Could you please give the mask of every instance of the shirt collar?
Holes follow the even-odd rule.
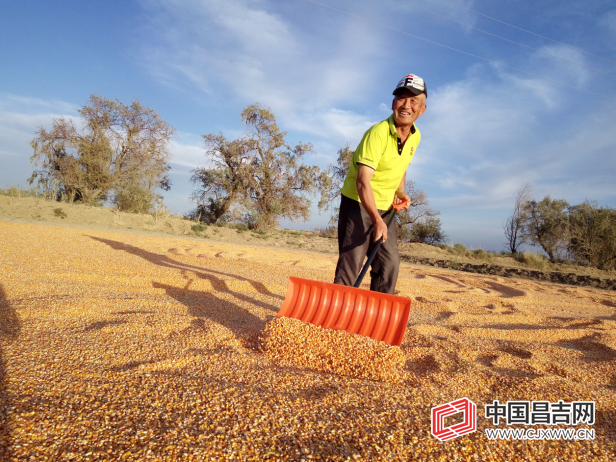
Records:
[[[388,120],[390,129],[390,132],[392,136],[397,137],[399,136],[396,130],[393,113],[389,118]],[[416,133],[416,128],[414,124],[413,124],[411,128],[410,132],[412,135]]]

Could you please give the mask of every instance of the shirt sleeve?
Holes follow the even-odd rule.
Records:
[[[384,151],[384,141],[380,135],[373,130],[369,130],[364,136],[355,151],[353,160],[357,164],[364,164],[376,170]]]

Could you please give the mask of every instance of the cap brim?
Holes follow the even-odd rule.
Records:
[[[425,91],[423,91],[410,87],[399,87],[394,90],[392,94],[396,95],[404,91],[407,91],[415,95],[419,95],[425,93]]]

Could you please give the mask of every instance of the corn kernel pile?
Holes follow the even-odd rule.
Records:
[[[385,381],[398,381],[405,359],[400,348],[390,346],[383,342],[366,337],[338,330],[324,329],[292,318],[280,317],[269,322],[264,330],[263,350],[267,356],[283,364],[311,368],[317,370],[354,377]]]
[[[412,298],[411,317],[401,347],[387,350],[391,356],[378,356],[379,347],[344,333],[328,333],[309,326],[274,319],[285,298],[289,276],[331,282],[336,262],[334,256],[255,247],[226,245],[199,240],[0,222],[0,461],[69,461],[407,461],[411,460],[616,461],[616,294],[612,292],[403,265],[397,287],[400,296]],[[484,415],[484,406],[494,401],[595,401],[596,422],[574,426],[595,429],[595,440],[488,440],[484,430],[496,427]],[[477,431],[443,443],[430,434],[431,408],[464,397],[477,404]],[[312,352],[335,345],[336,360],[357,352],[354,366],[338,363],[328,369],[306,350],[284,346],[302,340]]]

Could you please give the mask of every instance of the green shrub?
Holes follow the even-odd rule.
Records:
[[[516,257],[517,261],[531,267],[539,269],[544,269],[548,266],[548,262],[547,258],[543,255],[534,252],[524,251],[525,252],[518,253]]]
[[[467,250],[465,246],[464,245],[460,243],[456,243],[453,247],[454,251],[454,253],[461,254],[465,254]]]
[[[270,238],[270,236],[268,235],[266,230],[260,229],[254,229],[256,230],[251,230],[251,235],[256,238],[263,239],[265,240]]]
[[[569,220],[570,242],[568,250],[573,259],[579,264],[593,266],[600,269],[609,270],[616,266],[616,209],[605,207],[599,208],[595,202],[587,202],[569,208]]]
[[[331,226],[320,228],[316,228],[316,232],[317,232],[319,236],[326,238],[335,239],[337,239],[338,235],[338,230],[337,226]]]
[[[441,223],[440,219],[432,217],[425,217],[422,221],[418,221],[412,224],[409,230],[408,226],[404,227],[400,237],[403,239],[407,238],[409,242],[416,243],[421,243],[431,245],[436,245],[442,242],[447,238],[441,228]]]
[[[467,253],[469,253],[475,258],[483,260],[492,261],[494,257],[498,255],[494,252],[489,251],[485,251],[482,249],[477,249],[479,250],[474,250]]]
[[[54,208],[54,214],[55,216],[60,218],[63,219],[67,217],[66,213],[60,208],[56,208],[55,210]]]
[[[33,197],[37,196],[36,188],[26,189],[22,188],[19,186],[9,186],[5,189],[0,188],[0,195],[3,195],[18,199],[24,197]]]
[[[196,233],[198,233],[202,232],[207,229],[207,226],[204,225],[200,223],[199,224],[191,226],[191,230]]]

